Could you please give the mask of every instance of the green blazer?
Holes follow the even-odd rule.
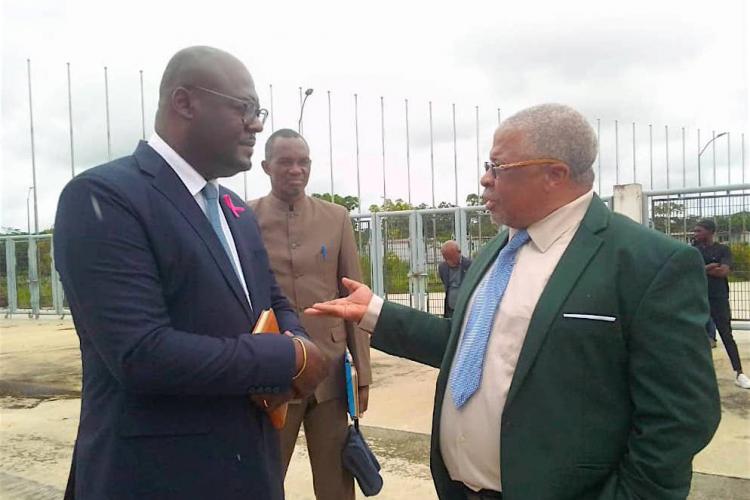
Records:
[[[595,196],[580,226],[543,291],[530,322],[500,422],[487,422],[501,427],[501,471],[504,500],[587,499],[686,499],[690,488],[693,456],[709,442],[720,420],[720,400],[705,327],[709,315],[703,260],[696,250],[612,212]],[[508,238],[505,230],[490,242],[477,257],[463,282],[453,318],[445,319],[387,302],[383,306],[371,343],[384,352],[440,368],[436,386],[432,432],[431,471],[440,499],[465,499],[460,484],[451,480],[442,459],[439,438],[442,405],[449,373],[470,296]],[[615,316],[614,322],[564,317],[565,313]]]

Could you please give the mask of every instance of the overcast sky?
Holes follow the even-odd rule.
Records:
[[[731,134],[716,141],[716,183],[739,182],[743,176],[740,135],[748,132],[748,11],[743,0],[603,2],[599,1],[535,2],[371,2],[370,7],[354,1],[212,2],[13,0],[2,3],[2,163],[0,170],[0,226],[26,229],[26,198],[32,182],[26,59],[31,59],[40,230],[51,226],[59,192],[71,176],[66,64],[71,63],[75,164],[76,173],[108,160],[103,67],[108,66],[112,157],[130,154],[141,137],[139,70],[143,70],[147,138],[152,131],[158,81],[169,56],[184,46],[203,44],[225,49],[244,61],[253,75],[263,106],[271,107],[269,84],[273,86],[273,126],[296,128],[299,111],[298,87],[315,89],[305,108],[304,132],[312,146],[313,170],[309,192],[329,192],[331,159],[336,193],[357,195],[353,93],[359,95],[360,176],[363,207],[383,201],[383,171],[380,96],[384,103],[386,194],[391,199],[408,197],[405,99],[409,100],[411,202],[432,202],[428,101],[433,103],[435,201],[455,201],[452,105],[456,105],[456,150],[459,200],[477,189],[477,165],[487,157],[499,107],[503,117],[530,105],[553,101],[567,103],[584,112],[595,128],[601,119],[602,192],[609,193],[618,176],[621,183],[635,179],[650,188],[652,161],[656,189],[683,185],[682,127],[686,127],[685,185],[697,185],[697,128],[704,143],[714,130]],[[257,150],[252,171],[223,182],[240,193],[254,199],[270,190]],[[702,155],[702,183],[713,183],[713,149]],[[331,92],[332,147],[329,151],[327,90]],[[653,124],[653,155],[649,155],[649,124]],[[614,120],[619,122],[618,150],[615,146]],[[258,142],[264,142],[271,128],[270,119]],[[475,107],[479,107],[478,137]]]

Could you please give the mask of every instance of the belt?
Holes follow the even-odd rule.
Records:
[[[498,491],[484,489],[477,492],[468,487],[469,486],[464,485],[464,489],[467,500],[498,500],[503,498],[502,493]]]

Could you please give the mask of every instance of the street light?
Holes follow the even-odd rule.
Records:
[[[30,223],[30,208],[29,206],[31,191],[35,188],[32,186],[28,188],[27,199],[27,235],[31,236]]]
[[[698,155],[698,169],[699,179],[698,177],[699,187],[701,184],[701,155],[706,151],[707,147],[719,138],[729,133],[725,131],[720,133],[708,141],[701,150]]]
[[[299,119],[298,122],[298,131],[301,135],[302,133],[302,123],[304,108],[304,106],[308,97],[313,93],[313,88],[309,88],[305,91],[304,95],[304,99],[302,100]],[[301,86],[300,89],[301,91]]]

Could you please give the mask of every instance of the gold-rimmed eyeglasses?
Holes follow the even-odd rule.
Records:
[[[541,159],[536,159],[504,164],[496,165],[494,162],[488,161],[484,163],[485,171],[491,171],[494,179],[497,179],[498,175],[498,171],[506,170],[528,166],[555,163],[565,163],[560,160],[553,158],[543,158]]]
[[[247,126],[253,122],[253,120],[258,119],[263,126],[269,113],[265,108],[258,108],[257,104],[251,101],[239,98],[222,93],[215,90],[199,86],[191,86],[188,88],[193,88],[241,104],[243,108],[241,112],[243,124]]]

